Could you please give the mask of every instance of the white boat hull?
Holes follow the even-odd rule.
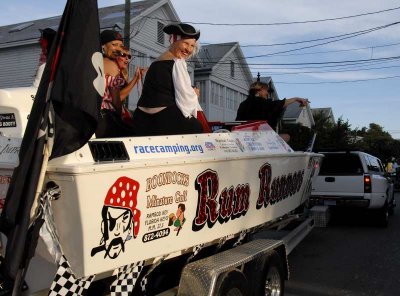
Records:
[[[46,180],[55,182],[61,187],[62,197],[53,203],[54,215],[63,251],[70,262],[72,269],[78,277],[106,272],[127,264],[170,254],[188,252],[196,245],[207,243],[215,243],[224,236],[233,235],[277,219],[295,209],[309,197],[311,178],[319,159],[315,154],[292,151],[273,131],[266,131],[141,138],[114,139],[123,142],[128,152],[130,161],[93,163],[92,154],[87,145],[77,152],[49,163]],[[181,215],[183,203],[185,221],[177,224],[171,220]]]

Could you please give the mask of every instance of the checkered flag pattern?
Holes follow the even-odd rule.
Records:
[[[95,275],[78,279],[77,280],[71,270],[70,265],[68,261],[64,255],[62,255],[59,264],[59,266],[50,289],[48,296],[79,296],[83,295],[84,291],[88,289],[95,276]]]
[[[227,241],[229,236],[225,236],[220,239],[216,248],[216,251],[219,251],[226,242]]]
[[[247,230],[243,230],[242,232],[241,230],[238,240],[234,243],[233,247],[235,247],[241,245],[247,234]]]
[[[148,277],[154,269],[162,263],[167,256],[168,255],[166,255],[159,258],[155,261],[154,260],[153,264],[141,281],[140,283],[142,291],[142,292],[146,293],[146,288],[148,281]]]
[[[193,248],[193,252],[189,258],[188,258],[186,262],[189,263],[201,250],[206,245],[203,243],[198,245],[197,245]]]
[[[144,266],[145,261],[140,261],[135,263],[120,267],[117,272],[117,279],[111,284],[110,288],[111,296],[127,296],[131,295],[137,281]]]

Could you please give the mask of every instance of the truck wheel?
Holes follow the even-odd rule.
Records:
[[[389,222],[389,209],[387,204],[386,203],[383,207],[383,208],[376,210],[377,218],[377,220],[378,226],[383,227],[387,227]]]
[[[389,207],[389,214],[390,216],[394,215],[394,209],[396,205],[396,199],[395,201],[394,190],[392,194],[392,199],[390,204]]]
[[[216,287],[216,295],[221,296],[243,296],[248,295],[248,287],[247,280],[243,273],[239,271],[235,270],[230,272],[225,273],[220,276],[218,283]]]

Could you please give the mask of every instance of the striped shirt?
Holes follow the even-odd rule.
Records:
[[[112,102],[113,100],[111,92],[111,89],[116,88],[122,88],[125,84],[126,82],[120,73],[116,76],[112,76],[107,74],[106,73],[105,78],[106,85],[101,106],[101,109],[106,109],[110,110],[115,111],[115,109]]]

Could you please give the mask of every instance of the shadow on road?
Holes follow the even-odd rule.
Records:
[[[335,209],[330,209],[330,220],[328,226],[331,227],[347,226],[364,227],[380,227],[377,222],[377,216],[376,212],[359,209],[341,208],[337,208]]]
[[[286,283],[286,296],[385,296],[400,295],[400,231],[400,207],[395,208],[395,214],[389,218],[389,226],[385,228],[379,226],[374,212],[364,211],[357,209],[331,209],[331,218],[327,227],[317,227],[289,254],[290,279]],[[396,198],[398,206],[400,201],[400,194],[396,192]]]

